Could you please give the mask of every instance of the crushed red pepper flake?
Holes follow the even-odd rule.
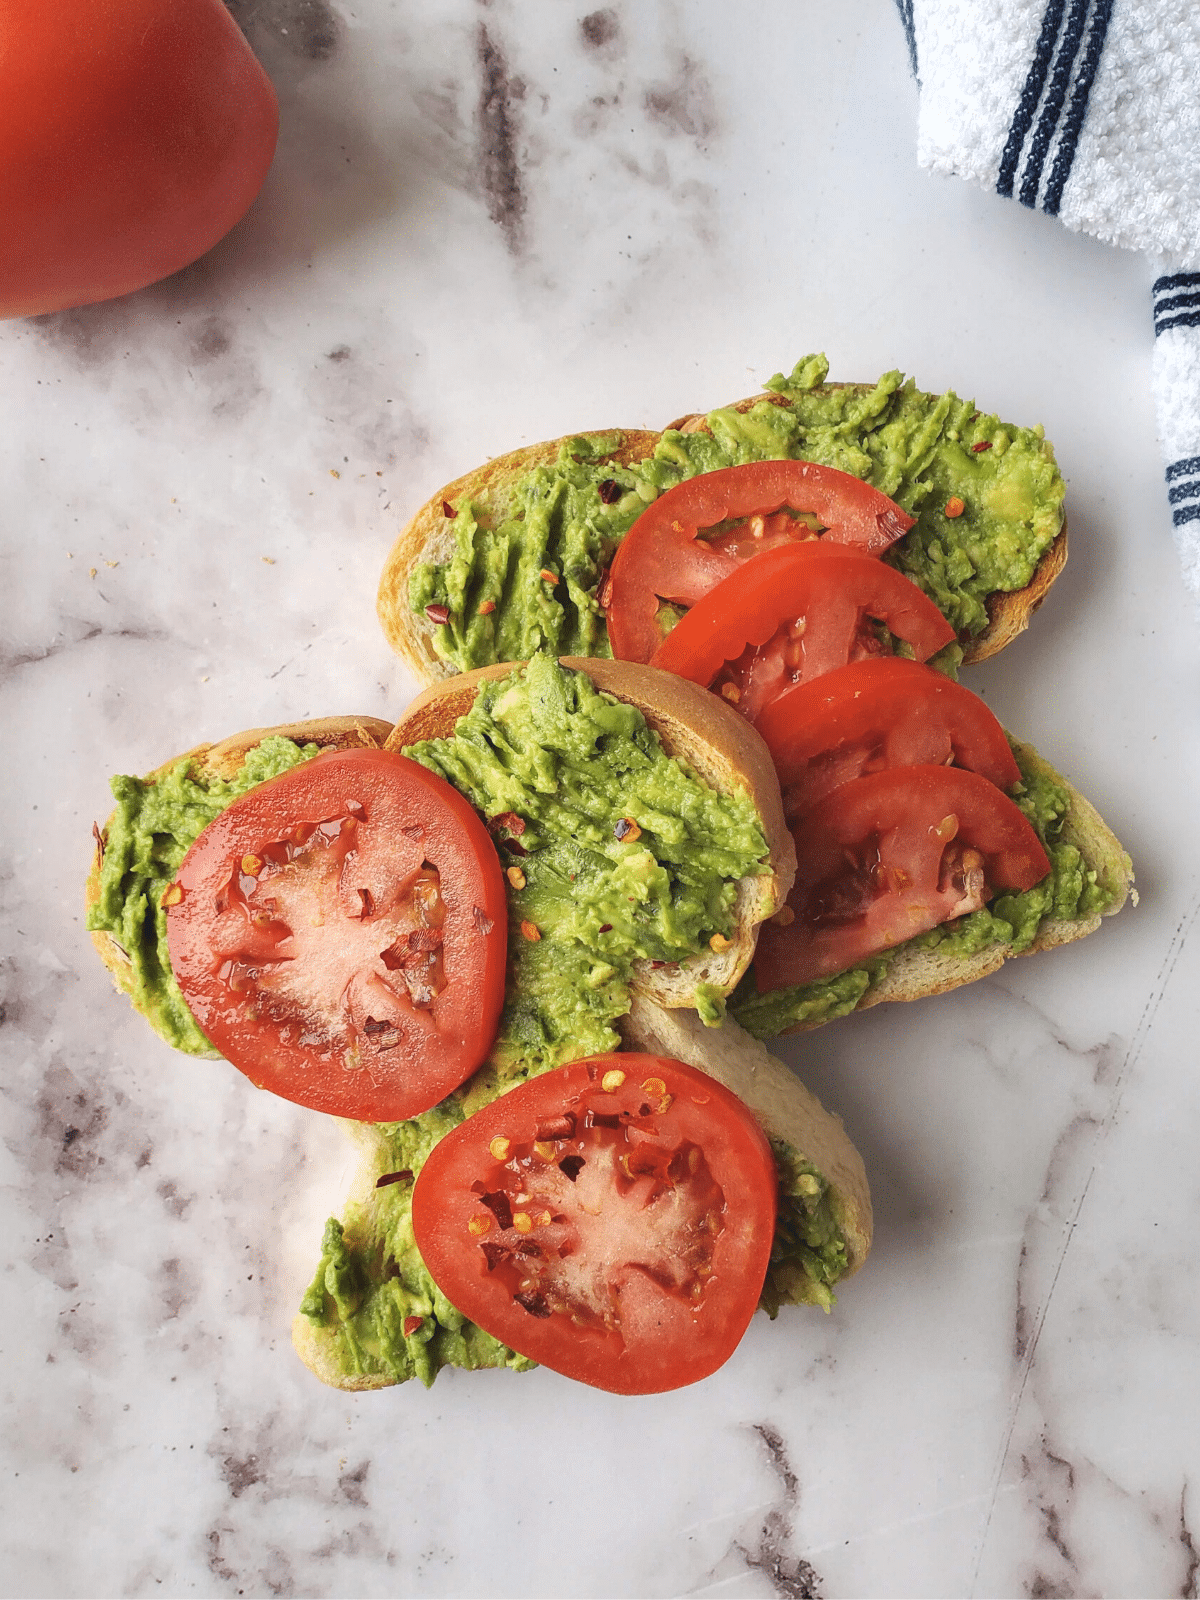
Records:
[[[413,1315],[405,1318],[402,1325],[404,1337],[409,1339],[423,1324],[425,1318]]]
[[[447,500],[443,500],[442,505],[443,517],[450,519],[456,516],[455,508]]]
[[[380,1188],[403,1182],[412,1182],[414,1175],[412,1169],[403,1169],[397,1171],[383,1174],[376,1181],[375,1187]]]
[[[994,447],[992,441],[981,441],[971,446],[972,453],[979,453],[989,450]]]
[[[624,491],[623,487],[616,479],[605,479],[598,485],[598,493],[603,503],[610,505],[615,503],[622,498]]]
[[[449,622],[451,615],[450,608],[443,604],[433,603],[425,606],[425,613],[430,620],[439,625],[444,625]]]

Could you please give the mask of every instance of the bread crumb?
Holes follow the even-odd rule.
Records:
[[[260,558],[263,563],[272,565],[275,564],[275,558],[264,555],[260,557]]]
[[[97,569],[93,567],[89,569],[89,575],[92,579],[97,575]]]
[[[329,475],[336,479],[340,479],[340,471],[337,469],[329,469]]]
[[[116,568],[119,564],[119,562],[114,560],[105,560],[104,565],[109,568]]]

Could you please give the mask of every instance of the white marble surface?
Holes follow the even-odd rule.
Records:
[[[915,93],[891,2],[621,0],[593,14],[550,0],[238,0],[283,101],[281,153],[253,213],[208,259],[164,285],[110,305],[0,328],[6,825],[3,834],[3,1463],[1,1590],[8,1595],[1196,1595],[1200,1565],[1198,917],[1199,635],[1176,570],[1149,400],[1150,266],[915,165]],[[1070,482],[1072,562],[1027,636],[970,681],[1093,797],[1136,856],[1142,901],[1094,937],[939,1000],[852,1017],[789,1046],[786,1057],[846,1119],[871,1172],[878,1221],[874,1257],[828,1319],[807,1311],[758,1320],[730,1365],[698,1390],[626,1402],[538,1374],[446,1374],[436,1385],[355,1397],[324,1390],[292,1356],[287,1326],[347,1172],[337,1126],[255,1092],[229,1069],[173,1056],[112,992],[82,928],[81,886],[110,771],[142,771],[205,736],[326,712],[396,713],[414,690],[374,624],[373,585],[398,523],[439,484],[493,452],[583,426],[651,424],[739,395],[810,348],[826,348],[838,377],[871,377],[892,364],[1049,429]]]

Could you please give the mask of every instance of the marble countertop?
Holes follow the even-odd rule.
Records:
[[[119,302],[1,327],[4,780],[3,927],[3,1594],[20,1595],[739,1596],[1196,1595],[1200,1564],[1200,1371],[1197,793],[1200,634],[1177,571],[1149,398],[1152,264],[914,165],[916,94],[891,0],[618,3],[589,13],[546,0],[239,0],[236,9],[280,90],[279,157],[253,212],[210,256],[166,283]],[[81,887],[110,772],[142,772],[205,737],[331,712],[395,716],[416,687],[387,649],[372,612],[378,569],[401,522],[440,484],[492,454],[579,427],[650,425],[743,394],[812,348],[828,351],[835,377],[870,378],[893,365],[1049,431],[1070,484],[1071,562],[1028,634],[969,681],[1094,800],[1135,856],[1142,901],[1090,938],[942,998],[852,1016],[779,1050],[845,1122],[867,1160],[877,1217],[874,1256],[834,1309],[758,1318],[728,1367],[694,1391],[623,1401],[541,1372],[464,1374],[357,1398],[320,1387],[291,1353],[288,1324],[351,1166],[338,1126],[257,1092],[227,1067],[174,1056],[112,991],[83,929]]]

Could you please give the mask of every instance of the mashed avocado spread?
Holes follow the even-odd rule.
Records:
[[[731,998],[729,1012],[749,1032],[761,1039],[772,1038],[798,1025],[825,1022],[855,1010],[903,950],[938,948],[942,953],[967,958],[991,946],[1008,945],[1015,954],[1029,949],[1045,921],[1086,920],[1102,912],[1116,898],[1117,888],[1107,869],[1091,867],[1076,844],[1066,837],[1070,799],[1065,785],[1031,749],[1009,739],[1023,778],[1012,797],[1036,830],[1051,863],[1051,873],[1028,891],[1002,894],[982,909],[936,928],[840,974],[817,983],[757,994],[752,968]]]
[[[621,540],[646,505],[675,484],[701,473],[758,460],[803,458],[850,473],[884,491],[918,520],[886,559],[920,584],[963,638],[978,634],[987,626],[986,596],[1023,588],[1061,529],[1064,484],[1042,430],[1011,426],[949,392],[938,396],[921,391],[895,370],[871,385],[828,386],[828,361],[814,354],[766,384],[772,394],[743,414],[729,407],[708,414],[708,432],[666,431],[648,459],[627,467],[613,461],[620,434],[582,436],[566,441],[556,463],[530,470],[493,502],[464,500],[455,509],[455,550],[448,562],[413,567],[409,600],[415,612],[444,606],[450,618],[433,629],[436,649],[459,669],[526,657],[541,648],[557,653],[609,656],[608,637],[596,592]],[[945,514],[952,499],[964,503],[958,517]]]

